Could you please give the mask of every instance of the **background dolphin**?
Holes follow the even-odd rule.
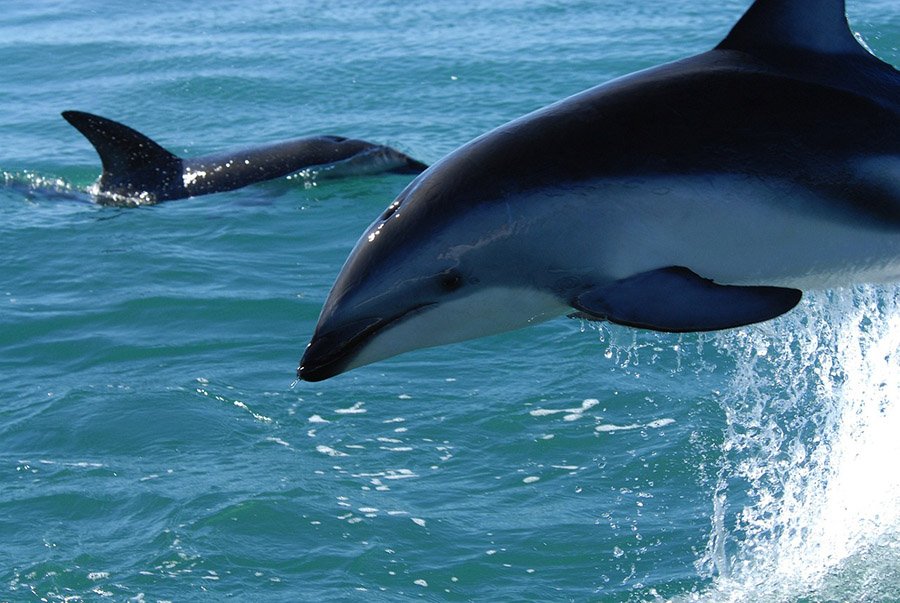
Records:
[[[100,156],[103,170],[98,183],[97,199],[102,203],[132,205],[147,204],[236,189],[254,183],[281,177],[306,169],[314,169],[323,176],[341,176],[383,173],[419,174],[427,166],[392,148],[364,141],[334,136],[307,137],[192,158],[180,158],[141,133],[113,120],[80,111],[65,111],[61,115],[91,142]]]
[[[503,125],[456,150],[414,180],[362,236],[336,279],[297,374],[313,382],[405,351],[502,332],[575,311],[576,316],[663,331],[680,332],[724,329],[770,319],[795,307],[803,289],[900,279],[900,73],[862,48],[847,27],[843,0],[757,0],[724,40],[712,51],[614,80]]]

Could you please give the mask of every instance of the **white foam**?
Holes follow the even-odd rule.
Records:
[[[316,448],[317,452],[333,457],[344,457],[348,456],[347,454],[325,445],[318,445]]]
[[[698,601],[838,600],[885,600],[883,595],[896,592],[900,569],[900,473],[895,468],[900,455],[900,294],[900,289],[863,288],[832,294],[819,294],[787,319],[769,341],[757,330],[743,330],[718,337],[716,344],[737,361],[732,386],[722,399],[728,425],[712,513],[712,530],[705,555],[697,563],[702,572],[715,578],[712,586]]]
[[[335,409],[335,414],[363,414],[368,411],[362,407],[364,403],[360,401],[356,403],[352,406],[348,408]]]
[[[530,411],[529,415],[536,417],[550,416],[557,414],[564,414],[563,420],[568,421],[574,421],[580,419],[586,411],[599,404],[599,399],[588,398],[584,400],[580,407],[575,408],[553,409],[547,409],[541,408]]]
[[[670,418],[662,418],[642,424],[638,424],[636,423],[623,425],[607,424],[600,424],[595,427],[595,431],[600,432],[608,432],[625,431],[646,428],[658,429],[675,423],[675,420]]]

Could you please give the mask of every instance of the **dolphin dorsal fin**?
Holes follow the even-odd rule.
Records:
[[[129,127],[115,121],[96,115],[79,111],[63,111],[62,116],[91,142],[101,159],[104,174],[101,178],[115,182],[125,182],[133,175],[152,170],[166,173],[175,168],[180,169],[181,159],[146,136]]]
[[[850,29],[846,17],[844,0],[756,0],[719,45],[718,49],[738,50],[754,54],[768,50],[796,50],[831,55],[869,54],[856,39]]]

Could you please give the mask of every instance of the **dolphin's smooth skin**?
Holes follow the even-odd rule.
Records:
[[[333,136],[320,136],[300,138],[193,158],[178,157],[144,135],[122,124],[100,116],[78,111],[65,111],[61,115],[91,142],[100,156],[103,170],[96,187],[95,196],[99,203],[119,205],[143,205],[236,189],[251,184],[290,175],[303,170],[315,171],[317,176],[330,177],[384,173],[420,174],[427,166],[392,148],[365,141]]]
[[[314,382],[413,349],[459,341],[522,327],[564,314],[666,332],[709,331],[769,320],[795,307],[805,289],[900,280],[900,73],[862,48],[848,28],[843,0],[757,0],[715,50],[619,78],[512,121],[457,149],[415,179],[365,232],[337,276],[297,373],[301,379]]]

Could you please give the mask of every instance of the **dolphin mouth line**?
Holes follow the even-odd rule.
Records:
[[[310,382],[322,381],[343,372],[352,358],[367,341],[384,329],[419,313],[427,308],[434,306],[438,302],[430,302],[418,305],[398,315],[387,319],[377,318],[360,319],[321,336],[315,337],[308,345],[297,370],[298,379]],[[345,335],[349,330],[353,334]]]

